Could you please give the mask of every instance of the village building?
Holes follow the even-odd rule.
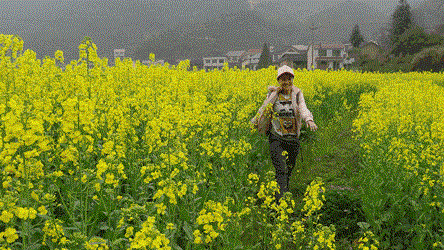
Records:
[[[241,58],[242,59],[244,55],[245,53],[246,55],[246,51],[230,51],[225,54],[225,57],[226,55],[228,61],[229,67],[233,67],[238,66],[236,67],[241,68],[242,64]]]
[[[262,52],[262,49],[250,49],[246,51],[241,59],[242,62],[241,65],[242,68],[247,68],[251,70],[256,70],[258,65],[259,59]]]
[[[306,68],[307,66],[307,54],[308,46],[304,45],[293,45],[291,46],[287,46],[280,50],[273,53],[272,54],[273,64],[279,67],[285,65],[287,65],[295,69],[300,68]]]
[[[315,69],[328,70],[335,70],[346,67],[347,64],[351,64],[353,60],[347,59],[348,52],[351,48],[351,44],[334,43],[336,44],[312,44],[308,46],[307,57],[307,69],[310,70]]]
[[[141,64],[142,62],[142,64],[147,66],[156,65],[164,65],[165,63],[165,61],[163,60],[154,60],[156,61],[148,60],[142,60]]]
[[[214,52],[209,55],[205,57],[203,57],[203,68],[206,72],[207,71],[215,69],[222,69],[224,65],[224,63],[228,63],[228,58],[220,53]]]

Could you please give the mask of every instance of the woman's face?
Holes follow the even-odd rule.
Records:
[[[279,77],[278,81],[282,89],[283,90],[288,93],[291,92],[292,87],[293,83],[293,76],[291,74],[285,73]]]

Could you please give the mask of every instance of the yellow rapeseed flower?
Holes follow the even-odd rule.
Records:
[[[0,217],[0,220],[5,223],[5,224],[10,222],[14,215],[13,214],[13,213],[8,212],[10,211],[3,210]]]
[[[16,229],[9,227],[7,228],[6,228],[4,232],[0,233],[1,238],[5,237],[7,242],[7,243],[11,244],[12,243],[16,240],[17,240],[19,236],[18,235]]]

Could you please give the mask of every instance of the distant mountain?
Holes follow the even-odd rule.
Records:
[[[279,7],[273,11],[293,14],[292,16],[297,19],[301,21],[323,10],[331,7],[338,4],[343,4],[341,3],[345,1],[337,0],[261,0],[259,6],[268,5],[266,6],[275,5]],[[399,2],[399,0],[352,0],[355,2],[363,2],[374,8],[385,15],[389,16],[392,14]],[[406,0],[411,8],[415,8],[425,0]]]
[[[24,49],[31,49],[36,52],[39,59],[48,56],[53,57],[56,50],[64,50],[65,62],[78,59],[78,46],[85,36],[89,36],[98,47],[99,56],[108,58],[112,61],[114,48],[125,48],[127,54],[131,54],[140,42],[157,35],[163,30],[172,28],[185,22],[201,23],[223,13],[229,13],[249,8],[245,0],[220,0],[216,2],[212,0],[179,0],[169,1],[147,0],[134,0],[130,1],[122,0],[67,0],[49,1],[45,0],[23,1],[6,1],[0,0],[0,34],[17,34],[25,40]]]
[[[278,48],[293,44],[310,44],[312,34],[308,28],[310,23],[314,23],[322,27],[313,33],[315,41],[348,43],[351,32],[355,24],[360,24],[361,33],[367,39],[377,39],[377,33],[383,24],[388,22],[388,16],[378,11],[374,7],[363,2],[347,1],[336,4],[331,4],[329,8],[323,9],[315,14],[301,19],[297,18],[296,11],[301,11],[301,16],[304,9],[297,9],[293,1],[276,1],[262,2],[256,6],[254,10],[241,11],[234,14],[224,15],[204,23],[194,24],[190,23],[178,26],[174,29],[166,30],[159,35],[143,42],[135,51],[134,58],[141,59],[148,58],[149,53],[154,53],[157,57],[170,61],[187,58],[201,58],[206,55],[223,54],[230,50],[245,50],[251,48],[262,48],[264,41]]]
[[[284,23],[288,24],[296,21],[303,22],[312,15],[316,14],[325,9],[331,7],[337,3],[331,1],[319,0],[272,0],[268,1],[261,1],[255,9],[261,13],[266,17],[272,19],[279,20]]]
[[[345,1],[323,10],[309,17],[305,24],[307,26],[312,23],[317,25],[319,29],[315,31],[315,40],[321,40],[327,42],[341,42],[348,43],[353,27],[357,24],[359,25],[360,31],[365,40],[376,40],[380,29],[390,21],[388,15],[379,11],[374,7],[364,2],[349,1]]]
[[[322,0],[263,0],[251,10],[247,0],[131,0],[29,0],[25,1],[11,0],[0,0],[0,34],[17,34],[25,40],[24,49],[33,49],[39,59],[48,56],[53,57],[56,50],[64,50],[65,62],[78,59],[78,46],[85,36],[89,36],[98,47],[99,56],[109,58],[112,63],[113,49],[125,47],[127,55],[136,55],[142,58],[150,51],[172,59],[182,59],[189,56],[200,56],[208,53],[223,52],[233,49],[262,48],[263,42],[269,42],[276,47],[292,44],[307,44],[312,41],[308,25],[313,22],[323,27],[312,33],[317,41],[348,41],[353,26],[357,23],[366,39],[375,39],[381,28],[388,24],[397,1],[389,1],[370,0],[341,2]],[[415,16],[424,26],[444,23],[442,0],[424,0],[422,4],[418,4],[418,0],[409,0],[415,8]],[[383,6],[392,6],[386,11],[381,11]],[[380,6],[374,6],[379,1]]]
[[[413,12],[415,22],[419,25],[425,28],[435,28],[436,26],[444,24],[444,0],[426,0],[422,2],[424,3],[419,4],[416,8],[412,9],[412,14]]]
[[[246,10],[228,14],[223,14],[216,18],[204,23],[187,23],[165,31],[159,35],[143,42],[135,51],[134,58],[141,59],[148,58],[149,53],[154,53],[158,57],[170,61],[187,58],[201,58],[206,55],[217,54],[223,54],[230,50],[245,50],[251,48],[262,48],[264,42],[267,42],[274,46],[278,47],[296,43],[301,33],[299,29],[291,24],[286,25],[274,23],[262,16],[260,12],[253,10]]]

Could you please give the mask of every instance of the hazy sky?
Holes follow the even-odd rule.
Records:
[[[380,6],[388,6],[392,7],[397,5],[396,4],[400,1],[398,0],[351,0],[354,1],[358,1],[377,4],[375,5]],[[44,1],[48,2],[63,1],[71,1],[69,0],[0,0],[0,3],[5,1],[14,2],[27,2]],[[419,3],[426,1],[424,0],[407,0],[407,2],[412,6],[410,7],[414,7]],[[322,2],[336,3],[340,2],[344,2],[346,0],[322,0]],[[263,1],[280,1],[278,0],[260,0]],[[198,2],[202,0],[187,0],[190,1],[194,1]],[[167,0],[154,0],[157,1],[169,1]],[[309,0],[301,0],[306,2]],[[176,0],[169,0],[172,1],[178,1]],[[127,1],[130,3],[131,1],[132,0]],[[297,1],[302,1],[300,0],[294,0]],[[217,0],[213,1],[217,2]],[[319,1],[314,1],[317,2]]]
[[[400,1],[398,0],[352,0],[354,1],[358,1],[372,3],[376,3],[379,5],[395,5]],[[8,1],[21,2],[40,1],[54,2],[55,1],[71,1],[69,0],[0,0],[0,2]],[[425,1],[426,0],[407,0],[408,3],[412,5],[418,3]],[[325,2],[342,2],[345,0],[322,0]],[[278,0],[260,0],[263,1],[280,1]],[[154,0],[157,1],[168,1],[166,0]],[[191,1],[201,1],[199,0],[188,0]],[[301,1],[299,0],[294,0],[297,1]],[[127,2],[131,2],[130,0]],[[170,0],[173,1],[175,0]],[[213,0],[216,1],[218,0]]]
[[[314,11],[320,11],[326,7],[331,6],[338,3],[347,1],[347,0],[260,0],[263,1],[285,1],[300,2],[302,6],[301,5],[301,10],[304,10],[308,8]],[[368,3],[373,5],[376,9],[384,13],[391,12],[395,10],[396,6],[399,2],[399,0],[349,0],[348,1],[363,2]],[[18,3],[23,6],[27,3],[38,2],[44,2],[48,3],[53,2],[68,2],[73,0],[0,0],[0,5],[1,2]],[[177,4],[188,2],[188,4],[193,1],[193,4],[201,2],[209,3],[213,2],[216,3],[220,0],[145,0],[148,1],[152,1],[165,2],[172,1]],[[411,8],[416,8],[419,4],[429,0],[405,0],[410,4]],[[134,0],[127,0],[129,5]],[[75,0],[78,1],[83,1],[81,0]],[[83,0],[86,1],[91,1],[89,0]],[[441,0],[435,0],[438,1],[443,1]],[[101,0],[106,1],[108,0]],[[137,0],[142,1],[144,0]]]

